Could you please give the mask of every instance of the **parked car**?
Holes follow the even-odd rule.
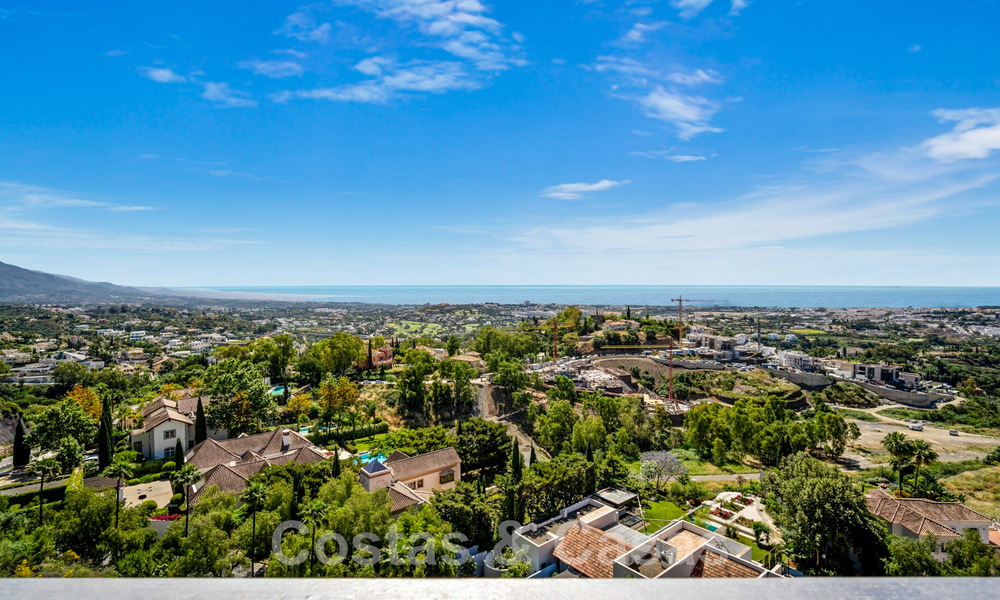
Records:
[[[951,429],[953,430],[949,430],[949,435],[953,436],[957,436],[959,435],[957,430]]]
[[[909,429],[915,431],[923,431],[923,424],[921,423],[914,423],[909,425],[908,426]]]

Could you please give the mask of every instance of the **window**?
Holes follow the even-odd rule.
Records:
[[[142,452],[142,441],[137,441],[133,442],[133,450],[141,454]]]
[[[174,457],[175,453],[175,448],[173,447],[169,447],[164,450],[164,457],[166,458],[170,458]]]
[[[420,489],[424,487],[424,481],[425,480],[421,479],[415,481],[408,484],[410,488],[416,490],[416,489]]]
[[[174,439],[176,436],[176,430],[165,430],[164,432],[163,439]]]
[[[449,472],[447,473],[442,473],[440,476],[440,484],[444,484],[452,482],[455,480],[455,476],[454,472]]]

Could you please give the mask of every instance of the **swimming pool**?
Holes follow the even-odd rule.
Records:
[[[374,460],[378,460],[383,463],[386,461],[386,457],[380,453],[374,456],[373,456],[367,451],[360,454],[359,457],[361,459],[362,463],[366,464]]]

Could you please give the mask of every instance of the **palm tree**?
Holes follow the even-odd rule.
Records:
[[[901,432],[890,432],[882,440],[882,445],[885,449],[892,457],[891,463],[898,472],[898,485],[900,496],[903,492],[903,470],[908,464],[913,455],[912,443]]]
[[[120,454],[114,458],[109,466],[104,471],[104,476],[117,479],[116,492],[116,498],[115,527],[118,528],[119,522],[119,512],[121,500],[121,491],[123,481],[131,477],[135,468],[135,464],[126,460]]]
[[[265,485],[259,481],[248,486],[242,493],[240,497],[241,501],[247,505],[251,513],[252,519],[251,552],[250,551],[251,567],[251,577],[255,577],[254,568],[254,560],[256,552],[256,547],[255,543],[256,537],[256,515],[260,507],[266,499],[267,493],[267,489]]]
[[[202,479],[202,474],[198,468],[192,464],[186,464],[171,475],[171,479],[175,485],[179,485],[183,488],[185,495],[185,538],[188,534],[190,507],[190,487]]]
[[[46,477],[50,479],[61,472],[61,466],[57,461],[51,458],[37,460],[28,467],[28,471],[40,478],[39,499],[39,515],[38,524],[41,528],[43,521],[44,496],[43,498],[44,484]]]
[[[320,522],[324,519],[330,507],[321,500],[315,500],[305,507],[305,514],[310,522],[311,528],[311,549],[310,574],[312,574],[312,569],[315,563],[315,559],[316,555],[315,546],[316,533]]]
[[[913,461],[915,466],[914,485],[916,485],[919,477],[919,471],[922,466],[930,465],[938,459],[938,454],[930,445],[927,441],[921,440],[917,440],[911,443]]]

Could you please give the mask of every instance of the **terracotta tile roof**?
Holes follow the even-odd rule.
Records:
[[[411,479],[418,476],[442,471],[448,468],[460,466],[461,460],[453,446],[441,450],[411,457],[395,460],[391,457],[386,461],[386,465],[392,470],[394,479],[399,480]]]
[[[387,463],[392,461],[396,461],[405,459],[410,458],[410,456],[398,450],[396,450],[387,458],[385,462]]]
[[[240,456],[229,451],[221,442],[212,439],[208,439],[194,447],[188,454],[186,458],[186,464],[193,464],[202,470],[208,469],[224,463],[241,460]]]
[[[151,431],[155,427],[168,421],[174,421],[189,425],[193,424],[192,420],[176,411],[171,408],[165,408],[153,413],[144,420],[142,431],[147,432]]]
[[[271,431],[218,441],[209,439],[197,445],[189,452],[187,461],[204,470],[219,464],[249,459],[254,455],[266,458],[272,458],[290,451],[314,446],[309,440],[297,432],[284,428],[279,428]],[[285,447],[283,439],[287,433],[289,444]]]
[[[706,549],[699,558],[690,576],[694,578],[758,578],[761,572],[721,554]]]
[[[590,578],[613,578],[613,563],[615,559],[634,548],[630,545],[606,534],[597,528],[576,521],[566,532],[563,538],[555,548],[554,555],[561,561],[574,568]]]
[[[412,506],[423,503],[423,500],[416,495],[410,488],[405,485],[400,483],[395,483],[387,489],[389,498],[391,503],[391,513],[394,514],[401,512]]]
[[[989,522],[988,518],[958,502],[940,502],[917,498],[896,498],[880,488],[876,488],[865,497],[869,512],[891,523],[900,525],[918,535],[934,534],[939,537],[955,537],[959,534],[943,522]]]

